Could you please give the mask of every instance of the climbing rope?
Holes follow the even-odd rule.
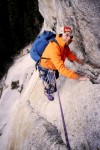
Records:
[[[39,75],[38,77],[33,88],[32,89],[31,94],[30,92],[29,98],[30,100],[30,97],[34,90],[36,86],[39,79]]]
[[[36,86],[39,79],[39,75],[32,89],[31,90],[31,91],[28,97],[28,99],[27,101],[25,96],[23,100],[24,102],[22,106],[21,109],[26,105],[28,104],[26,103],[30,101],[29,100]]]
[[[64,132],[65,137],[66,145],[67,150],[71,150],[70,143],[69,142],[67,130],[64,117],[62,106],[59,93],[58,86],[57,88],[58,100],[59,102],[60,110],[62,121]],[[56,85],[57,85],[57,84],[56,83]]]

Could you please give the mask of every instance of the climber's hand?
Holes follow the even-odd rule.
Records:
[[[85,76],[79,76],[78,80],[79,79],[81,81],[89,80],[89,78]]]
[[[84,59],[77,59],[77,62],[82,65],[84,64]]]

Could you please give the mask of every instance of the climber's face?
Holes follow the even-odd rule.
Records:
[[[73,37],[72,32],[68,31],[70,32],[66,32],[62,34],[62,38],[66,43],[66,45],[69,45],[72,41]]]

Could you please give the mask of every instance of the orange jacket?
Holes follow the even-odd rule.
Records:
[[[58,70],[60,74],[61,74],[66,77],[75,79],[78,78],[78,75],[74,72],[65,67],[64,62],[67,57],[69,60],[76,61],[77,63],[77,59],[75,55],[70,51],[69,47],[65,45],[65,43],[59,35],[58,36],[57,34],[56,39],[59,44],[59,47],[58,44],[54,42],[50,42],[44,51],[42,55],[42,57],[46,58],[50,58],[48,59],[41,59],[40,61],[40,65],[45,68],[50,69]]]

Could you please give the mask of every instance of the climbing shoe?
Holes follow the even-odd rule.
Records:
[[[54,99],[54,97],[46,92],[44,92],[44,93],[50,101],[53,101]]]

